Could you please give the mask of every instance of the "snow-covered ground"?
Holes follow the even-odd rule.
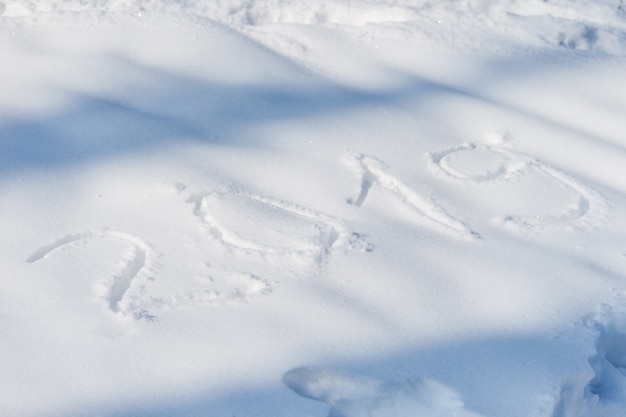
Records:
[[[7,417],[114,416],[359,417],[623,417],[626,413],[626,5],[618,0],[446,0],[266,0],[0,0],[0,415]]]

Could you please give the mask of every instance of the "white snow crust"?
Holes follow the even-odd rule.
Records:
[[[622,417],[626,415],[626,4],[619,0],[445,0],[437,2],[422,0],[3,0],[0,9],[0,417],[134,416],[173,417]]]

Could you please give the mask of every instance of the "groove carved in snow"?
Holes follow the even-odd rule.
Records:
[[[337,248],[360,248],[371,250],[370,246],[363,240],[362,236],[349,230],[342,221],[321,212],[283,200],[235,191],[227,192],[211,191],[192,196],[188,201],[194,204],[194,213],[203,223],[211,236],[232,252],[244,256],[254,256],[277,263],[308,265],[316,269],[323,266],[331,252]]]
[[[475,238],[480,236],[461,221],[448,213],[432,200],[418,193],[415,189],[389,173],[386,165],[376,158],[365,154],[348,151],[348,163],[360,173],[361,184],[357,197],[348,199],[348,203],[360,207],[364,204],[373,185],[382,187],[390,191],[422,219],[424,224],[432,228],[457,236],[469,238]]]
[[[148,278],[143,272],[152,254],[151,246],[144,240],[132,234],[111,229],[105,228],[92,230],[66,235],[48,244],[41,247],[32,253],[25,261],[31,263],[37,262],[45,257],[54,250],[84,240],[90,240],[100,238],[116,240],[125,243],[131,247],[131,251],[124,263],[125,264],[121,271],[115,276],[108,292],[107,299],[108,305],[112,312],[120,313],[124,315],[133,311],[135,307],[135,303],[124,302],[128,291],[138,277]]]
[[[606,204],[600,194],[569,175],[537,159],[504,148],[467,144],[430,154],[432,164],[439,171],[456,180],[477,185],[498,181],[509,182],[511,186],[522,181],[525,176],[536,174],[542,176],[547,183],[559,184],[574,197],[561,212],[554,214],[525,215],[512,213],[505,214],[496,222],[513,231],[540,231],[547,228],[562,227],[572,227],[583,230],[595,227],[602,223],[606,215]],[[533,196],[529,195],[526,199],[531,200]]]
[[[310,273],[320,272],[333,250],[340,248],[347,250],[358,248],[367,251],[372,249],[360,234],[350,231],[341,221],[323,213],[285,201],[241,192],[224,192],[212,191],[192,196],[188,201],[194,204],[193,215],[199,219],[213,240],[227,250],[231,266],[227,266],[221,258],[211,262],[205,261],[201,271],[190,281],[182,281],[174,287],[160,292],[154,286],[155,277],[148,276],[147,272],[154,264],[155,255],[151,245],[145,240],[132,234],[107,228],[103,228],[68,234],[37,249],[25,261],[29,263],[38,262],[57,249],[83,241],[98,239],[109,239],[127,244],[130,248],[129,254],[123,261],[124,265],[119,273],[103,282],[107,287],[105,299],[109,309],[115,313],[140,319],[155,319],[157,311],[197,306],[211,306],[241,304],[272,293],[275,282],[264,278],[254,269],[261,264],[270,265],[274,270],[289,274],[295,271]]]

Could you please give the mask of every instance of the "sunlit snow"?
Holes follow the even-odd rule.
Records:
[[[626,4],[619,0],[481,1],[341,0],[3,0],[0,9],[0,417],[118,416],[193,417],[625,417],[626,413]]]

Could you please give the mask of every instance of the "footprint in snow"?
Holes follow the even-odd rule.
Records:
[[[479,417],[479,415],[465,409],[459,394],[450,388],[433,380],[419,379],[396,381],[381,381],[376,379],[329,370],[307,367],[291,370],[283,376],[283,380],[286,385],[300,396],[325,403],[330,406],[328,417]]]
[[[503,215],[495,221],[505,228],[516,232],[533,231],[537,232],[550,228],[568,227],[580,230],[591,229],[601,224],[605,216],[606,206],[602,197],[594,190],[562,171],[534,158],[504,148],[466,144],[430,154],[431,162],[436,170],[455,180],[466,183],[484,186],[506,183],[508,187],[499,189],[492,194],[498,196],[498,200],[510,202],[508,208],[513,210],[517,209],[519,213],[511,212]]]

